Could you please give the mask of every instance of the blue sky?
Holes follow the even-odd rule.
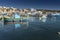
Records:
[[[0,0],[0,6],[5,6],[10,7],[23,8],[34,8],[47,9],[55,9],[60,10],[60,0]]]

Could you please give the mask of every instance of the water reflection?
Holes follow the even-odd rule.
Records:
[[[43,22],[46,22],[47,20],[47,18],[43,18],[39,17],[39,20]]]
[[[23,28],[24,29],[28,27],[29,25],[28,24],[30,23],[26,22],[18,22],[20,23],[16,22],[3,22],[5,23],[1,22],[0,25],[0,31],[5,31],[5,32],[14,30],[19,28]]]
[[[1,34],[0,39],[5,40],[30,40],[28,39],[35,40],[60,40],[60,38],[58,34],[56,33],[59,32],[60,32],[60,21],[58,22],[59,19],[58,18],[58,17],[44,18],[38,17],[40,18],[35,17],[37,18],[33,17],[30,17],[28,22],[8,22],[2,23],[1,21],[0,26],[0,36]],[[33,21],[32,22],[32,20],[33,20]]]
[[[51,21],[56,22],[56,17],[52,17],[51,20]]]
[[[15,24],[15,28],[17,28],[21,27],[21,24]]]
[[[45,23],[46,22],[56,22],[57,20],[57,18],[55,17],[47,18],[43,18],[39,17],[39,19],[40,21]]]
[[[30,17],[27,19],[31,22],[35,21],[35,17]]]
[[[41,23],[41,22],[46,23],[54,23],[58,21],[56,17],[47,18],[37,17],[29,17],[28,21],[29,20],[30,21],[24,22],[8,22],[0,23],[1,28],[2,26],[5,27],[14,27],[15,29],[20,28],[24,26],[29,27],[30,23],[33,23],[31,22],[36,23],[34,22],[42,24]]]

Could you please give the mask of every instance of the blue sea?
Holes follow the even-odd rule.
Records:
[[[23,22],[0,22],[0,40],[60,40],[60,36],[59,36],[58,32],[60,32],[60,17],[56,17],[46,18],[35,17],[31,17],[27,20],[29,21]]]

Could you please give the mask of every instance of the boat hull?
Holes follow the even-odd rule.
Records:
[[[16,18],[14,19],[7,18],[3,20],[5,21],[3,22],[27,22],[29,20],[25,19]]]

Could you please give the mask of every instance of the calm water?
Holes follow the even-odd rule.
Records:
[[[41,18],[43,19],[40,18],[30,17],[28,21],[26,22],[6,22],[4,23],[0,22],[0,40],[60,40],[60,36],[56,33],[59,32],[60,32],[60,17],[56,17],[48,18]]]

